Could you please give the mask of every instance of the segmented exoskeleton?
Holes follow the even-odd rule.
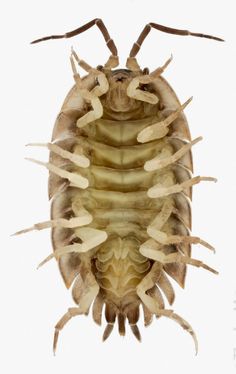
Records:
[[[43,261],[40,266],[52,258],[57,259],[67,289],[72,286],[72,296],[78,307],[70,308],[55,326],[54,347],[55,352],[59,332],[72,317],[82,314],[88,314],[91,304],[94,321],[101,325],[102,310],[104,305],[107,324],[103,337],[104,341],[109,336],[117,317],[120,335],[124,335],[126,318],[137,340],[142,339],[137,325],[141,305],[143,310],[145,325],[150,325],[153,315],[172,318],[192,335],[197,349],[196,336],[190,324],[172,310],[165,308],[163,294],[171,305],[174,300],[174,291],[168,277],[172,278],[183,288],[188,264],[218,273],[202,262],[191,257],[191,244],[199,243],[213,251],[211,246],[200,238],[190,235],[191,223],[190,203],[192,186],[204,180],[215,181],[212,177],[191,177],[192,163],[191,148],[201,137],[192,141],[183,111],[191,99],[181,105],[172,89],[161,75],[170,62],[171,58],[161,67],[150,73],[147,68],[141,70],[135,57],[151,28],[178,35],[190,35],[218,40],[222,39],[207,35],[174,29],[152,23],[147,24],[133,47],[127,60],[126,69],[114,69],[119,65],[116,47],[101,19],[96,19],[69,33],[38,39],[34,43],[49,39],[75,36],[96,24],[101,31],[111,54],[106,64],[95,69],[79,58],[73,49],[70,57],[75,83],[65,100],[55,124],[51,143],[34,145],[47,147],[50,151],[50,159],[48,163],[30,160],[45,166],[49,171],[49,196],[52,201],[51,220],[37,224],[19,233],[52,227],[53,253]],[[76,63],[88,73],[82,79],[77,71]]]

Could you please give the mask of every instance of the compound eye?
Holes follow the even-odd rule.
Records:
[[[147,67],[145,67],[142,72],[143,75],[148,75],[149,73],[149,68]]]
[[[96,70],[101,71],[103,71],[103,66],[102,65],[98,65],[96,69]]]

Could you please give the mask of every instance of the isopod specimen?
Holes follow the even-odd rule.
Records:
[[[104,306],[107,324],[102,339],[108,339],[117,318],[120,335],[125,335],[126,319],[136,339],[142,340],[137,324],[141,307],[146,327],[152,322],[153,315],[158,317],[165,316],[175,321],[190,333],[194,340],[197,352],[197,340],[191,325],[172,310],[165,308],[164,295],[171,306],[175,295],[169,277],[173,278],[180,286],[184,287],[187,264],[201,267],[213,273],[218,273],[201,261],[191,257],[191,244],[200,244],[213,251],[212,246],[198,237],[190,235],[191,225],[191,212],[190,205],[192,186],[202,181],[215,181],[213,177],[192,176],[192,162],[191,149],[202,137],[191,140],[186,118],[183,113],[191,98],[181,105],[175,93],[162,75],[170,62],[171,58],[150,74],[148,68],[142,70],[138,64],[136,56],[144,40],[152,28],[172,34],[189,35],[222,41],[222,39],[208,35],[179,30],[152,23],[146,25],[130,52],[125,69],[115,69],[119,64],[117,49],[101,19],[96,19],[64,35],[55,35],[35,40],[32,44],[50,39],[69,38],[85,31],[94,25],[98,26],[112,55],[104,65],[93,68],[84,61],[72,50],[70,58],[75,84],[67,95],[55,124],[51,142],[46,144],[34,143],[29,145],[47,147],[50,152],[49,163],[44,163],[33,159],[29,159],[49,169],[49,196],[51,200],[51,220],[39,223],[17,233],[52,228],[52,242],[54,251],[39,266],[54,258],[58,261],[60,271],[67,288],[72,287],[72,295],[77,307],[70,308],[56,324],[53,347],[55,352],[59,333],[73,316],[88,315],[91,306],[94,321],[100,325]],[[77,64],[87,72],[82,79],[77,70]]]

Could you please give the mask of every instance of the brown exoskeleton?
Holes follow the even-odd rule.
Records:
[[[212,177],[191,177],[192,167],[191,147],[202,139],[200,137],[192,141],[183,111],[191,99],[181,105],[175,93],[162,75],[171,58],[162,66],[150,73],[147,68],[142,70],[137,63],[136,56],[144,40],[152,28],[172,34],[189,35],[223,41],[217,37],[175,29],[152,23],[147,24],[132,48],[126,64],[126,69],[115,69],[119,63],[116,47],[101,19],[95,19],[85,25],[64,35],[55,35],[38,39],[34,43],[50,39],[69,38],[85,31],[94,25],[98,26],[112,55],[104,65],[93,69],[72,50],[70,59],[75,83],[64,102],[55,124],[51,143],[30,145],[46,146],[51,152],[48,164],[32,160],[45,166],[50,171],[49,184],[49,196],[52,200],[51,220],[37,224],[19,233],[35,229],[52,228],[52,241],[54,252],[39,265],[53,258],[57,259],[67,289],[73,284],[72,295],[77,307],[70,308],[55,326],[54,347],[55,352],[59,333],[70,319],[76,315],[87,314],[93,302],[92,310],[94,321],[101,325],[102,309],[104,304],[107,326],[102,339],[108,339],[117,317],[119,333],[124,336],[126,318],[137,340],[142,339],[138,328],[139,310],[142,305],[145,325],[150,325],[153,315],[172,318],[192,335],[197,349],[196,336],[190,324],[172,310],[165,308],[163,294],[171,305],[174,300],[174,291],[168,277],[172,277],[183,288],[188,264],[218,273],[202,262],[191,257],[191,244],[199,243],[213,251],[209,244],[198,237],[190,235],[191,225],[190,203],[192,186],[204,180],[215,181]],[[81,79],[76,64],[84,69],[87,75]]]

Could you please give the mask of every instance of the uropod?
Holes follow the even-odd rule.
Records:
[[[94,321],[101,326],[103,311],[107,323],[102,340],[109,338],[117,319],[119,334],[124,336],[127,322],[137,339],[142,340],[137,324],[141,308],[145,326],[150,325],[154,316],[170,318],[190,333],[194,340],[197,353],[197,338],[190,324],[171,309],[165,307],[165,302],[173,304],[175,296],[170,277],[184,288],[187,265],[200,267],[216,274],[216,270],[191,256],[191,245],[200,244],[214,252],[213,247],[201,238],[191,235],[191,206],[192,186],[202,181],[216,181],[214,177],[193,176],[191,148],[203,138],[191,139],[188,124],[183,111],[192,98],[181,104],[172,88],[162,76],[172,58],[150,73],[148,68],[141,69],[136,58],[142,44],[152,28],[164,32],[183,36],[188,35],[222,41],[219,37],[176,29],[153,23],[147,24],[132,48],[124,68],[116,69],[119,64],[117,49],[101,19],[95,19],[75,30],[62,35],[54,35],[35,40],[32,44],[50,39],[69,38],[79,34],[96,25],[101,32],[111,53],[107,63],[94,68],[79,57],[72,48],[70,59],[75,84],[69,92],[57,117],[50,143],[32,143],[28,145],[46,147],[50,152],[49,162],[45,163],[32,159],[28,159],[49,169],[49,197],[51,201],[51,219],[20,231],[15,234],[51,228],[53,252],[39,266],[53,258],[57,260],[61,274],[67,288],[72,287],[72,297],[77,306],[69,308],[55,326],[53,349],[56,350],[59,333],[73,316],[88,315],[91,306]],[[78,74],[77,65],[86,71],[86,75],[82,77]]]

